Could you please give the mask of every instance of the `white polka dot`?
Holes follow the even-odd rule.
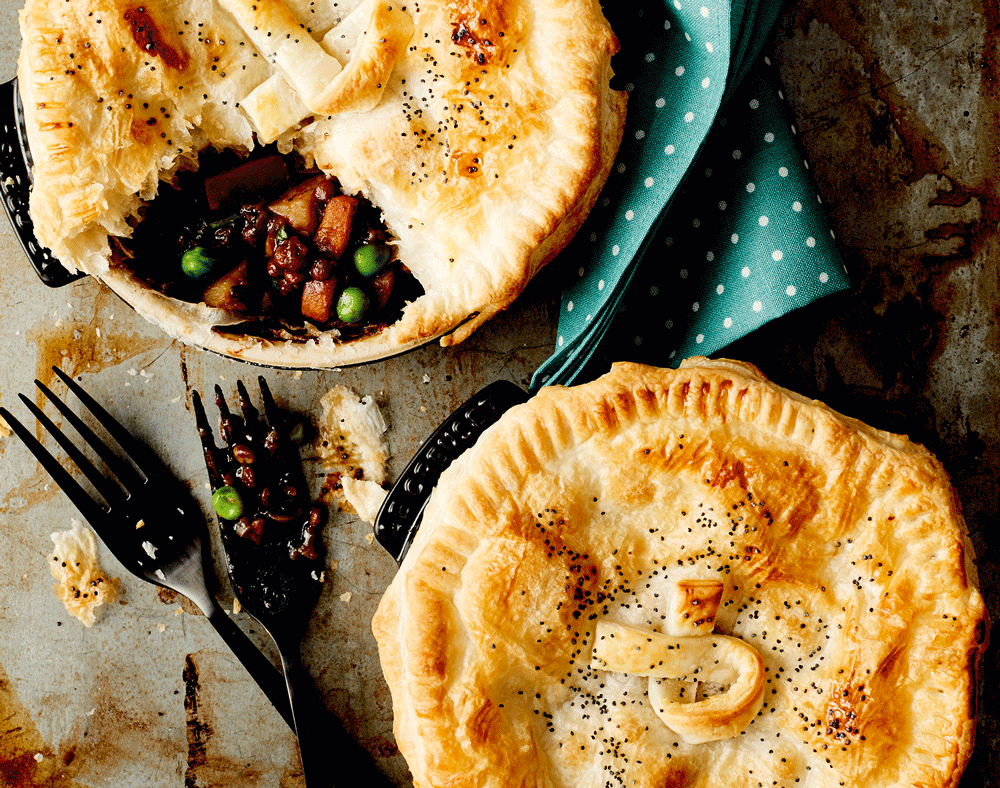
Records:
[[[646,62],[653,62],[655,59],[655,53],[651,52],[650,52],[645,55],[645,58]]]
[[[758,312],[762,310],[762,303],[759,301],[755,301],[752,305],[753,310]]]
[[[661,98],[658,98],[655,103],[656,108],[663,108],[665,105],[665,99]]]
[[[790,129],[793,135],[796,134],[797,134],[797,130],[795,126],[796,125],[790,125]]]
[[[685,32],[684,35],[686,41],[690,43],[692,39],[691,38],[690,34],[687,32]]]
[[[592,318],[592,317],[593,316],[588,314],[586,317],[585,322],[589,322]]]
[[[652,177],[647,177],[644,182],[644,185],[648,188],[652,187],[654,185],[655,181]]]
[[[634,218],[634,213],[632,210],[628,210],[625,215],[625,218],[630,221]]]
[[[668,358],[672,359],[673,358],[676,356],[677,352],[676,350],[672,350],[669,355]]]
[[[702,80],[701,85],[702,88],[707,88],[709,87],[711,83],[710,78],[706,77]]]
[[[748,183],[747,182],[746,188],[745,186],[747,192],[752,194],[755,190],[755,184],[752,182]]]
[[[728,317],[724,319],[723,324],[725,328],[730,328],[733,323],[732,318]]]
[[[585,267],[580,267],[578,270],[578,276],[582,277],[584,276],[586,271]]]
[[[636,346],[638,346],[642,344],[643,340],[641,336],[636,336],[633,341]]]
[[[711,177],[714,171],[710,168],[706,168],[704,171],[704,176],[707,177]]]
[[[675,74],[678,76],[682,76],[685,72],[685,70],[684,66],[678,66],[675,70]]]
[[[741,273],[742,277],[746,278],[750,276],[751,271],[749,267],[743,267],[741,271]]]
[[[573,310],[574,304],[571,300],[567,304],[567,312],[571,312]]]
[[[708,52],[711,53],[714,51],[714,47],[712,42],[706,42],[705,46]]]
[[[709,15],[709,10],[708,8],[703,6],[700,10],[700,13],[702,17],[707,18]]]
[[[658,287],[654,285],[654,286],[650,287],[649,293],[653,296],[657,296],[659,292],[659,288]]]
[[[684,118],[685,122],[689,123],[693,121],[694,117],[694,113],[689,111],[685,114]]]
[[[680,0],[674,0],[674,5],[676,9],[680,10],[682,6],[681,5]]]
[[[672,155],[675,151],[675,147],[672,145],[667,145],[664,150],[665,155]]]
[[[691,308],[693,313],[694,312],[698,312],[700,308],[700,303],[698,302],[694,302]]]
[[[758,220],[759,225],[763,227],[768,225],[769,221],[768,217],[766,216],[760,216]]]
[[[785,289],[786,295],[791,297],[797,295],[797,289],[794,285],[790,285]]]
[[[714,252],[709,250],[706,254],[706,260],[711,263],[714,259]]]
[[[759,108],[759,103],[758,99],[754,98],[749,103],[749,105],[751,109],[755,109]]]
[[[718,202],[718,206],[719,210],[725,211],[727,207],[727,203],[723,200]]]
[[[716,289],[717,294],[721,295],[725,292],[725,288],[723,284],[719,284]]]
[[[696,229],[700,228],[701,224],[700,219],[696,217],[692,221],[692,226]]]
[[[625,172],[627,168],[625,163],[619,163],[616,168],[616,171],[621,174]]]
[[[812,237],[808,237],[806,240],[806,245],[811,248],[815,247],[816,243],[816,239]]]
[[[792,207],[795,212],[801,212],[802,208],[802,204],[798,201],[794,201],[796,202],[793,202]]]
[[[731,236],[731,243],[735,244],[738,243],[739,239],[739,235],[735,233],[734,232]]]
[[[562,347],[564,343],[564,337],[560,335],[558,338],[558,347]]]
[[[688,277],[689,273],[687,269],[683,268],[678,271],[680,279],[685,279]]]
[[[698,334],[695,339],[696,343],[701,344],[704,340],[705,338],[703,334]]]
[[[674,326],[674,322],[672,319],[668,319],[665,323],[665,327],[668,329],[672,329]]]
[[[779,168],[778,172],[781,177],[787,177],[789,173],[788,169],[783,166]]]
[[[594,232],[592,232],[589,239],[592,242],[596,242],[597,238],[597,234]]]
[[[605,286],[605,282],[604,280],[600,280],[598,284],[598,290],[601,291],[603,290]]]
[[[768,143],[772,143],[773,142],[775,138],[773,133],[769,132],[767,132],[764,136],[764,141]]]
[[[617,244],[612,247],[612,252],[613,256],[617,256],[620,252],[620,248]],[[603,289],[603,280],[601,284],[602,285],[601,289]]]
[[[643,130],[638,130],[635,134],[635,139],[640,140],[644,139],[645,135],[645,131]]]
[[[739,160],[741,157],[741,151],[737,149],[732,151],[732,158],[735,160]]]
[[[672,246],[674,241],[672,237],[669,236],[665,238],[665,245],[668,246]]]
[[[670,20],[666,20],[664,23],[664,29],[666,30],[670,30],[671,28],[671,24]]]
[[[828,282],[829,278],[828,274],[825,272],[821,272],[819,275],[819,281],[824,284]]]
[[[783,252],[781,250],[777,250],[773,252],[771,256],[773,260],[777,262],[782,260],[783,256]]]

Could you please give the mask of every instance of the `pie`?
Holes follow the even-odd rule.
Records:
[[[508,412],[445,471],[426,508],[415,541],[379,605],[373,626],[393,704],[395,737],[418,786],[830,786],[955,785],[974,744],[977,666],[987,643],[987,618],[959,505],[943,467],[927,450],[898,435],[879,431],[774,385],[750,364],[694,358],[673,371],[623,363],[596,381],[572,388],[550,387]]]
[[[235,357],[279,366],[328,367],[383,357],[432,340],[455,344],[514,301],[534,274],[565,246],[595,202],[621,141],[626,95],[609,87],[618,42],[595,1],[431,0],[398,4],[391,0],[153,0],[149,2],[29,0],[20,17],[23,44],[17,72],[34,172],[30,208],[38,240],[66,265],[93,274],[173,337]],[[305,250],[295,259],[248,263],[243,245],[217,255],[195,259],[197,287],[181,275],[181,251],[167,235],[189,233],[188,246],[249,226],[254,207],[269,248],[287,241],[265,222],[278,219]],[[404,284],[393,305],[384,307],[382,288],[349,262],[339,266],[349,244],[374,246]],[[165,196],[211,166],[213,181],[173,197]],[[338,311],[347,282],[360,292],[358,310]],[[355,314],[374,307],[383,311],[359,324]],[[226,208],[226,200],[247,191],[245,202]],[[361,228],[344,214],[363,213]]]

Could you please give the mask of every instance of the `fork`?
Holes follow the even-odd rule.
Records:
[[[276,644],[281,660],[299,742],[299,751],[305,782],[312,787],[328,762],[327,754],[334,745],[341,756],[356,748],[343,732],[330,732],[323,720],[327,708],[315,700],[316,689],[302,661],[301,646],[312,612],[322,590],[325,561],[320,549],[318,532],[325,510],[312,504],[298,453],[289,433],[289,415],[275,403],[264,376],[257,377],[264,415],[253,406],[243,381],[236,382],[241,416],[230,411],[220,386],[215,386],[215,403],[220,412],[223,448],[217,447],[198,391],[193,392],[192,404],[213,492],[223,489],[238,496],[242,513],[230,519],[218,517],[230,580],[244,610],[266,630]],[[362,765],[355,757],[355,768]]]
[[[23,393],[18,396],[93,486],[105,503],[95,500],[25,426],[16,420],[6,408],[0,407],[0,415],[62,489],[122,565],[139,578],[182,594],[199,608],[293,730],[294,723],[284,681],[280,672],[220,607],[208,587],[207,526],[203,514],[187,488],[174,477],[150,448],[135,438],[79,385],[55,366],[53,370],[132,461],[125,461],[44,384],[35,379],[35,384],[104,463],[118,482],[105,477],[74,443]]]

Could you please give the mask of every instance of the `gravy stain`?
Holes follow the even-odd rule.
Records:
[[[117,332],[107,329],[107,323],[97,323],[102,332],[97,336],[94,324],[82,325],[76,322],[57,321],[53,323],[38,324],[26,332],[27,339],[38,348],[36,360],[36,378],[47,386],[56,378],[51,367],[58,367],[72,378],[85,373],[97,372],[117,365],[128,359],[156,349],[163,346],[164,339],[151,339],[132,332]],[[35,399],[40,403],[44,398],[40,391]]]
[[[37,786],[48,786],[52,788],[86,788],[83,784],[73,779],[71,766],[75,759],[75,745],[71,745],[63,752],[57,752],[43,740],[28,711],[18,698],[5,670],[0,665],[0,779],[5,788],[33,788]]]

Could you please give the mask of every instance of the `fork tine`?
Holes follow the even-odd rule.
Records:
[[[279,412],[266,380],[263,376],[258,376],[258,386],[260,391],[265,417],[272,429],[281,429],[283,425],[283,420],[282,416]]]
[[[220,430],[224,443],[229,444],[233,439],[233,430],[235,426],[235,418],[231,413],[220,385],[216,384],[214,388],[215,394],[215,402],[220,414]]]
[[[18,394],[20,399],[45,430],[53,437],[66,453],[69,459],[82,471],[85,476],[94,486],[110,507],[115,507],[124,501],[124,496],[121,490],[115,484],[105,477],[83,453],[49,418],[46,414],[27,397],[23,394]]]
[[[86,520],[99,532],[106,514],[104,507],[95,502],[83,488],[42,445],[27,428],[18,421],[4,408],[0,407],[0,413],[11,429],[21,440],[77,508]]]
[[[219,451],[199,392],[195,389],[192,393],[192,406],[195,413],[197,431],[201,440],[205,460],[210,479],[210,484],[214,489],[222,485],[221,476],[218,465]]]
[[[242,380],[238,379],[237,381],[238,403],[242,411],[245,424],[249,430],[253,430],[259,426],[259,411],[253,406],[246,388]]]
[[[47,386],[36,379],[35,384],[47,398],[54,405],[86,442],[97,454],[130,493],[134,493],[143,483],[143,479],[128,462],[123,460],[107,446],[81,418],[64,402],[53,394]],[[78,386],[74,385],[70,388],[75,393],[82,392],[88,399],[80,399],[97,418],[103,427],[108,420],[114,421],[109,414]],[[40,421],[41,416],[26,398],[21,397]],[[128,452],[128,447],[122,444],[112,430],[108,429],[109,434]],[[104,412],[94,414],[94,406]],[[61,441],[64,449],[69,450]]]

